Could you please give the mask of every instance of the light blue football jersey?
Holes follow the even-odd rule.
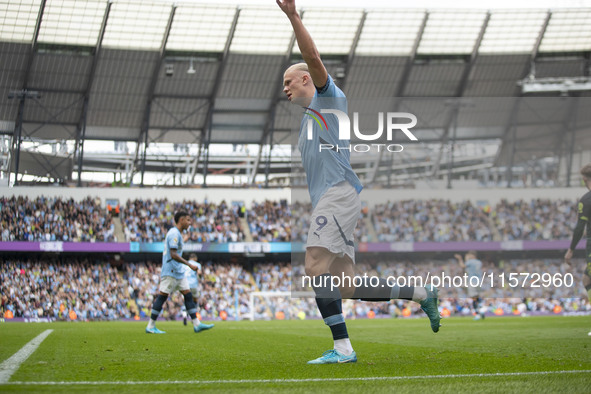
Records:
[[[476,259],[471,259],[466,261],[465,266],[465,270],[468,277],[480,277],[482,274],[482,263],[480,260]]]
[[[168,276],[181,280],[185,274],[185,269],[184,271],[185,264],[180,263],[172,259],[171,254],[171,249],[176,249],[176,253],[180,256],[182,256],[183,242],[183,238],[181,233],[176,226],[173,226],[167,233],[165,240],[161,277]]]
[[[197,272],[192,270],[189,266],[186,265],[184,266],[185,270],[185,278],[187,279],[189,286],[190,289],[198,288],[199,284],[198,283],[198,277]]]
[[[350,163],[350,150],[346,149],[337,151],[327,149],[319,150],[320,144],[328,144],[345,148],[350,146],[350,140],[339,140],[339,125],[337,117],[333,114],[321,114],[326,123],[313,121],[313,132],[312,139],[308,140],[308,119],[312,119],[308,114],[317,116],[314,111],[321,113],[321,109],[336,109],[347,113],[347,102],[345,94],[336,86],[331,76],[328,75],[327,83],[323,89],[316,91],[309,108],[315,111],[306,110],[301,123],[298,145],[307,179],[308,187],[313,207],[315,207],[320,199],[329,188],[347,180],[360,194],[363,187],[359,179],[353,170]]]

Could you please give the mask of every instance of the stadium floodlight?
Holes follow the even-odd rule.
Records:
[[[522,87],[522,94],[536,93],[558,92],[564,94],[575,91],[591,91],[591,78],[587,77],[548,78],[531,78],[529,77],[517,83]]]

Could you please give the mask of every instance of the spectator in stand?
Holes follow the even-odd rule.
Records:
[[[492,214],[494,225],[503,241],[512,240],[550,240],[569,239],[571,234],[570,224],[576,221],[576,202],[569,200],[534,199],[529,201],[521,200],[510,202],[503,200],[497,204]]]
[[[191,236],[187,242],[212,243],[240,242],[244,240],[244,234],[239,221],[239,207],[229,206],[225,201],[218,205],[211,203],[198,203],[194,201],[185,201],[177,203],[170,202],[166,199],[160,200],[136,200],[126,202],[121,212],[122,221],[127,242],[161,242],[169,228],[173,226],[173,219],[170,212],[181,210],[187,211],[191,217],[192,224],[187,231]]]
[[[291,213],[287,201],[283,200],[279,202],[274,202],[266,200],[262,203],[252,202],[252,209],[247,211],[248,222],[253,240],[260,242],[291,242]]]
[[[460,203],[452,203],[447,200],[406,200],[376,205],[373,211],[373,221],[379,242],[433,242],[468,241],[492,241],[492,235],[489,227],[487,215],[483,210],[468,201],[464,201]]]
[[[158,291],[157,286],[160,270],[160,263],[125,263],[118,269],[108,264],[95,262],[88,259],[66,258],[61,262],[55,259],[8,260],[1,263],[0,278],[0,317],[9,310],[14,317],[45,318],[68,320],[70,311],[74,311],[78,320],[105,320],[145,318],[149,315],[153,297]],[[291,263],[254,263],[252,273],[238,264],[215,263],[210,261],[203,264],[202,290],[198,301],[203,319],[217,319],[223,310],[230,320],[248,318],[251,312],[249,298],[252,291],[288,291],[293,288]],[[591,310],[584,287],[532,287],[529,281],[524,288],[504,288],[485,282],[482,295],[488,314],[501,311],[505,314],[513,314],[515,310],[525,313],[552,313],[557,305],[567,312]],[[360,269],[370,275],[390,276],[394,277],[420,275],[425,279],[427,272],[433,275],[462,276],[463,271],[454,260],[421,262],[402,261],[394,265],[365,258],[358,262]],[[277,312],[283,312],[286,319],[315,318],[319,315],[313,298],[265,297],[257,299],[255,314],[256,319],[275,319]],[[490,261],[483,263],[483,271],[498,278],[498,274],[516,272],[566,274],[566,269],[560,259]],[[344,311],[348,316],[367,317],[370,311],[378,315],[401,316],[406,309],[410,315],[422,314],[415,303],[397,300],[389,303],[346,302]],[[450,296],[441,300],[440,308],[446,308],[453,315],[470,315],[471,303],[464,288],[449,287],[444,290]],[[180,319],[183,297],[177,294],[167,301],[164,319]]]
[[[115,227],[111,216],[101,205],[100,199],[87,198],[81,201],[76,201],[72,198],[68,199],[40,197],[31,200],[27,197],[20,196],[8,198],[0,197],[0,231],[3,241],[39,241],[43,242],[52,241],[77,242],[113,242],[117,241],[114,235]]]

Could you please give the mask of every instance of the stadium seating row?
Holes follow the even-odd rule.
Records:
[[[116,267],[107,263],[67,257],[61,262],[54,259],[5,260],[0,271],[0,317],[6,316],[36,318],[45,317],[60,320],[98,320],[137,319],[149,316],[153,297],[157,292],[160,270],[160,263],[124,263]],[[287,263],[258,263],[250,271],[237,264],[214,263],[210,261],[204,264],[199,298],[200,312],[203,319],[245,319],[253,312],[256,319],[295,318],[319,318],[314,298],[292,298],[288,297],[266,298],[251,306],[249,295],[255,291],[290,291],[293,267]],[[482,295],[486,309],[493,313],[537,312],[568,311],[591,310],[583,289],[574,289],[545,287],[528,289],[526,294],[520,289],[509,293],[507,289],[484,286]],[[380,272],[381,276],[406,274],[423,275],[427,272],[447,272],[451,275],[462,274],[457,264],[451,261],[388,264],[384,262],[360,262],[359,269],[370,274]],[[417,303],[399,300],[386,303],[371,303],[346,300],[344,309],[349,317],[398,316],[422,315]],[[542,269],[546,272],[562,272],[561,260],[513,260],[486,264],[483,269],[496,274],[508,270],[514,272],[533,272]],[[466,298],[465,288],[443,287],[440,308],[444,314],[461,315],[470,313],[471,299]],[[163,319],[179,319],[183,302],[179,293],[171,296],[163,310]]]
[[[81,201],[41,197],[32,200],[26,197],[10,198],[1,197],[0,202],[0,232],[2,241],[157,242],[161,242],[173,222],[174,211],[184,209],[192,216],[192,224],[188,231],[190,236],[189,242],[201,242],[220,243],[249,241],[274,242],[306,242],[311,208],[310,204],[289,204],[285,201],[253,202],[244,215],[240,207],[223,202],[219,204],[205,202],[187,201],[173,203],[167,200],[131,200],[121,207],[119,219],[102,207],[100,199],[89,197]],[[576,202],[569,200],[521,200],[514,202],[503,200],[493,206],[477,206],[468,201],[456,203],[446,200],[397,200],[362,210],[355,235],[359,242],[420,242],[542,240],[569,239],[576,219]],[[118,235],[115,228],[121,222],[122,232]]]

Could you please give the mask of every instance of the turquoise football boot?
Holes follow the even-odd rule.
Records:
[[[145,332],[151,334],[164,334],[167,332],[159,330],[155,327],[153,328],[146,328]]]
[[[427,298],[424,300],[419,302],[422,310],[426,313],[429,318],[432,331],[436,333],[438,332],[441,325],[440,321],[441,319],[438,309],[438,289],[430,285],[425,286],[427,294]]]
[[[348,363],[353,363],[357,362],[356,354],[353,350],[352,355],[346,356],[340,353],[336,349],[332,349],[324,352],[321,357],[307,362],[307,364],[325,364]]]
[[[208,330],[214,327],[214,324],[206,324],[201,322],[197,327],[194,327],[194,332],[197,333],[201,332],[202,331]]]

